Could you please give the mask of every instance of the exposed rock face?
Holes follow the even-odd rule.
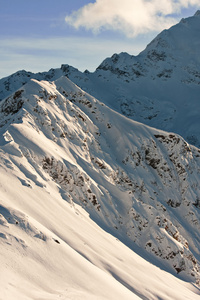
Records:
[[[198,185],[200,177],[200,150],[190,145],[180,136],[150,128],[126,118],[111,110],[105,105],[79,88],[64,76],[63,77],[52,83],[32,80],[0,104],[2,132],[7,146],[2,148],[3,153],[11,163],[16,165],[29,179],[21,183],[29,188],[33,188],[33,183],[40,185],[36,178],[40,176],[46,181],[51,180],[57,184],[63,197],[71,204],[78,203],[89,213],[92,219],[105,228],[133,249],[135,244],[146,251],[159,262],[163,262],[173,272],[177,273],[182,278],[199,283],[199,251],[200,247],[198,235],[200,228],[199,208],[200,204],[200,193]],[[36,175],[32,176],[27,170],[27,166],[34,169]],[[21,157],[17,162],[14,155]]]

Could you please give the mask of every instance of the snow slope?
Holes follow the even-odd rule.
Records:
[[[87,75],[92,82],[88,85],[88,91],[106,103],[111,107],[121,112],[125,115],[135,120],[157,128],[178,133],[185,138],[188,142],[198,146],[200,145],[200,132],[199,134],[200,121],[199,117],[200,111],[199,99],[200,89],[200,36],[199,32],[200,24],[200,14],[197,12],[194,16],[186,19],[182,19],[180,23],[167,30],[162,32],[147,46],[145,50],[135,57],[126,53],[114,54],[111,58],[107,58],[97,69],[95,73]]]
[[[131,120],[114,111],[98,100],[85,92],[64,76],[52,82],[31,80],[0,103],[0,226],[1,292],[0,299],[199,299],[199,265],[200,193],[198,185],[200,174],[200,150],[188,144],[182,137],[146,126]]]
[[[137,56],[132,56],[126,53],[115,54],[110,58],[105,59],[93,74],[86,71],[82,73],[72,67],[63,64],[60,69],[52,69],[48,72],[33,74],[29,72],[21,71],[0,80],[0,99],[3,99],[19,88],[31,78],[39,80],[55,80],[63,75],[67,75],[72,81],[90,94],[104,102],[105,104],[128,117],[147,125],[167,131],[175,132],[183,136],[186,141],[198,147],[200,146],[200,120],[199,116],[200,112],[199,98],[200,90],[200,53],[199,55],[200,41],[199,29],[200,25],[200,15],[198,10],[194,16],[181,20],[180,23],[167,30],[162,32],[148,45],[146,49]]]

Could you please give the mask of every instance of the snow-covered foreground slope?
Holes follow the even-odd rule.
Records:
[[[183,136],[186,141],[198,147],[200,146],[200,106],[199,102],[200,88],[200,37],[199,33],[200,23],[200,14],[199,11],[193,16],[186,19],[182,19],[180,23],[167,30],[162,31],[138,56],[132,56],[126,53],[115,54],[110,58],[105,59],[94,73],[87,72],[82,73],[72,67],[63,64],[60,69],[52,69],[47,72],[35,74],[28,72],[20,71],[6,78],[0,79],[0,99],[5,98],[32,78],[39,80],[57,80],[61,75],[66,75],[75,83],[83,89],[112,108],[135,120],[150,126],[167,131],[173,131]]]
[[[1,295],[2,299],[106,299],[199,299],[199,276],[200,242],[199,237],[200,221],[200,193],[198,185],[200,174],[200,150],[188,144],[179,136],[154,129],[133,121],[111,110],[105,105],[79,88],[64,76],[53,82],[32,80],[0,103],[0,223]]]
[[[1,231],[0,235],[1,273],[0,277],[1,285],[1,299],[113,299],[199,299],[198,290],[189,284],[181,281],[170,274],[159,269],[146,261],[125,246],[121,242],[98,227],[79,206],[73,206],[63,200],[54,184],[45,183],[46,189],[34,185],[31,190],[27,186],[22,186],[18,179],[7,171],[5,175],[1,167],[1,182],[6,190],[1,192]]]

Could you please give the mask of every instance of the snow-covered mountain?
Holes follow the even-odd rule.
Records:
[[[15,294],[22,299],[57,299],[61,296],[70,299],[167,299],[198,299],[198,290],[191,286],[189,282],[199,286],[199,274],[200,242],[199,236],[200,222],[200,193],[198,185],[200,177],[200,150],[186,143],[181,136],[151,128],[124,117],[78,87],[64,76],[53,82],[32,80],[0,103],[1,157],[0,161],[1,195],[0,213],[1,231],[0,235],[1,251],[1,273],[3,285],[3,299],[11,299]]]
[[[35,74],[24,71],[20,71],[0,81],[0,183],[0,223],[1,299],[140,299],[199,299],[200,292],[200,188],[200,150],[194,145],[199,145],[199,72],[199,37],[200,15],[198,11],[193,17],[183,20],[175,26],[157,36],[147,48],[136,57],[121,53],[105,60],[94,73],[82,72],[63,64],[60,69],[52,69],[48,72]]]
[[[87,71],[83,73],[72,67],[67,65],[62,65],[60,69],[52,69],[48,72],[35,74],[24,71],[20,71],[6,78],[0,79],[0,99],[5,98],[32,78],[39,80],[55,80],[63,75],[67,75],[73,82],[98,99],[101,99],[105,104],[130,118],[156,128],[177,133],[184,137],[187,142],[200,147],[200,135],[199,130],[200,124],[200,120],[199,116],[200,112],[199,98],[200,90],[200,36],[199,32],[200,24],[200,14],[198,10],[194,16],[181,20],[180,23],[162,32],[137,56],[132,56],[126,53],[115,54],[110,58],[105,59],[95,72],[91,73]]]

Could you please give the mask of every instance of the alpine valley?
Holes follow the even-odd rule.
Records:
[[[1,264],[0,281],[1,288],[0,299],[5,300],[19,299],[24,300],[90,299],[105,300],[134,299],[169,300],[200,299],[200,293],[200,145],[200,10],[195,15],[162,32],[136,57],[126,53],[116,54],[104,60],[94,73],[80,71],[68,65],[37,74],[21,71],[0,80],[0,260]]]

